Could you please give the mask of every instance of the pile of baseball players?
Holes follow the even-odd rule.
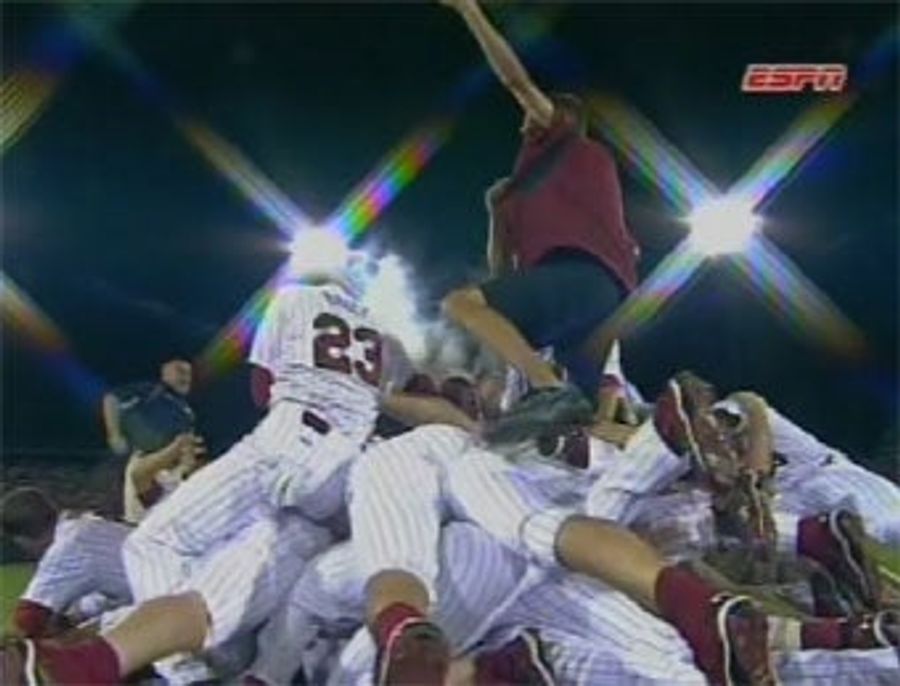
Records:
[[[644,401],[620,369],[619,345],[604,324],[635,285],[637,252],[623,222],[618,184],[608,151],[580,131],[575,98],[545,96],[473,0],[446,0],[468,25],[493,67],[526,112],[522,152],[510,177],[491,188],[490,281],[447,295],[445,314],[499,360],[493,369],[408,371],[402,352],[362,305],[360,255],[309,271],[277,292],[251,347],[255,395],[268,409],[259,424],[233,447],[193,473],[132,527],[90,516],[60,514],[42,493],[24,488],[3,499],[2,527],[17,543],[45,553],[14,614],[15,634],[4,642],[2,684],[118,684],[152,670],[172,685],[218,680],[248,684],[661,684],[897,684],[900,619],[872,552],[874,543],[900,547],[900,489],[799,428],[752,391],[720,396],[712,384],[689,373],[676,373],[653,402]]]

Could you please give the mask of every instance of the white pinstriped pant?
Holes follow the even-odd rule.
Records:
[[[438,601],[433,615],[458,655],[482,641],[485,646],[499,645],[524,626],[538,629],[548,645],[548,656],[560,684],[591,686],[610,684],[697,685],[707,683],[693,665],[690,649],[672,627],[651,615],[623,596],[582,578],[558,571],[549,572],[530,565],[473,524],[453,523],[443,528],[440,543],[440,574],[437,581]],[[312,561],[287,602],[299,623],[280,625],[291,637],[327,626],[342,634],[361,623],[364,610],[364,584],[355,571],[353,545],[341,544]],[[858,652],[806,651],[780,658],[779,668],[786,685],[888,684],[898,662],[891,650]],[[341,653],[329,680],[329,685],[370,684],[376,649],[367,629],[361,627]],[[298,666],[296,660],[279,671],[253,670],[254,674],[267,676],[271,683],[285,683]],[[285,643],[299,645],[298,638]]]
[[[864,519],[867,530],[873,537],[889,545],[900,547],[900,486],[854,463],[841,453],[802,429],[771,407],[768,418],[772,431],[775,450],[787,459],[787,464],[780,467],[776,474],[776,482],[779,495],[778,509],[800,517],[843,507],[854,511]]]
[[[98,593],[118,604],[130,603],[132,596],[122,559],[122,544],[133,528],[127,525],[90,516],[83,516],[73,519],[62,519],[57,526],[53,543],[41,559],[22,598],[39,603],[58,612],[63,612],[75,602],[88,594]]]
[[[145,542],[129,551],[125,564],[130,576],[135,569],[134,596],[147,598],[193,591],[199,593],[204,600],[209,617],[210,628],[205,641],[205,649],[217,647],[242,633],[260,626],[271,617],[302,571],[304,563],[330,545],[331,538],[327,531],[310,523],[294,513],[283,511],[267,517],[261,517],[223,545],[202,558],[191,558],[174,553],[166,546]],[[196,659],[183,656],[174,656],[156,663],[157,669],[166,679],[183,680],[186,674],[200,674]],[[165,574],[149,575],[142,572],[148,569],[165,570]],[[159,593],[160,581],[166,584],[166,593]]]
[[[407,571],[421,580],[433,598],[434,584],[438,574],[437,544],[441,521],[453,519],[475,523],[509,548],[520,551],[548,565],[556,565],[554,545],[559,526],[575,511],[570,507],[555,507],[547,492],[558,487],[561,469],[542,465],[524,467],[512,464],[502,457],[477,448],[468,434],[452,427],[432,425],[423,427],[371,448],[353,465],[350,478],[349,501],[352,535],[361,578],[367,579],[381,571],[391,569]],[[565,472],[570,489],[576,489],[579,481],[569,472]]]

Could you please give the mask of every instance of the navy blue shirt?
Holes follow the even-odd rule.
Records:
[[[179,434],[193,431],[195,423],[194,413],[185,397],[175,392],[162,382],[139,382],[114,389],[113,394],[119,402],[121,430],[131,449],[143,452],[154,452],[166,446]]]

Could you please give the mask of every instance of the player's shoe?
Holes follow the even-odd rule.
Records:
[[[845,622],[845,648],[850,649],[866,650],[881,648],[900,648],[900,610],[892,609],[886,609],[870,614],[849,618]]]
[[[864,548],[865,532],[861,518],[851,512],[838,509],[819,516],[811,526],[816,526],[822,534],[815,537],[814,545],[805,547],[804,554],[822,565],[830,574],[836,583],[837,589],[852,611],[876,611],[880,608],[881,585],[875,564]]]
[[[588,425],[593,421],[594,409],[590,402],[579,389],[571,385],[567,384],[559,387],[533,389],[506,413],[487,426],[484,433],[485,440],[491,445],[517,443],[557,431],[561,432],[576,426]]]
[[[531,629],[525,629],[511,641],[497,650],[482,655],[477,659],[475,682],[477,686],[555,686],[556,682],[550,665],[544,654],[543,648],[539,634]]]
[[[403,623],[389,636],[383,649],[379,652],[376,662],[376,686],[410,685],[421,686],[444,686],[450,662],[450,653],[448,644],[440,629],[432,623],[422,620],[414,620]]]
[[[769,646],[768,621],[765,615],[748,597],[719,594],[712,599],[709,610],[712,631],[711,640],[704,641],[702,645],[693,645],[695,661],[714,686],[773,686],[779,683],[771,661]]]
[[[819,564],[809,572],[808,579],[812,598],[813,614],[817,617],[841,617],[851,613],[846,605],[837,583],[829,572]]]
[[[669,380],[665,388],[658,397],[654,406],[654,425],[659,435],[673,453],[680,455],[690,455],[701,468],[708,471],[708,454],[721,452],[724,448],[724,438],[713,420],[712,407],[717,400],[715,389],[709,384],[690,372],[684,371],[677,374]]]
[[[26,668],[27,656],[23,645],[25,639],[11,638],[5,638],[0,646],[0,684],[7,686],[26,686],[28,683],[26,675]]]
[[[80,686],[86,684],[108,685],[121,683],[122,679],[118,672],[118,660],[110,646],[101,639],[95,639],[77,644],[63,645],[51,640],[40,640],[15,638],[6,640],[3,646],[3,686],[23,684],[29,686],[48,685],[59,686]],[[16,670],[7,673],[7,666]]]

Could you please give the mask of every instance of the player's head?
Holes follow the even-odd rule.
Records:
[[[29,554],[37,556],[43,553],[52,541],[59,512],[55,504],[40,490],[32,487],[21,487],[8,492],[0,501],[0,532]]]
[[[441,385],[440,395],[461,410],[472,419],[478,421],[483,417],[481,398],[478,388],[466,377],[459,375],[453,375],[444,379]]]
[[[181,395],[189,395],[192,383],[192,368],[191,363],[186,360],[179,358],[174,358],[162,363],[160,370],[161,380],[170,388],[175,392]]]
[[[586,134],[588,126],[587,112],[583,102],[579,97],[571,93],[553,92],[548,95],[554,107],[554,116],[562,115],[573,122],[577,131],[582,134]],[[522,132],[527,135],[541,128],[535,120],[526,111],[521,128]]]

